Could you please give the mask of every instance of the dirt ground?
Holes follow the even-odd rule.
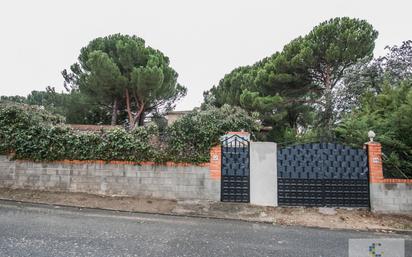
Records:
[[[5,189],[0,189],[0,199],[37,203],[51,204],[90,208],[96,208],[125,211],[197,216],[220,218],[235,219],[260,222],[266,222],[285,225],[296,225],[337,229],[369,230],[383,232],[405,231],[412,232],[412,215],[403,215],[375,214],[363,209],[325,208],[307,208],[299,207],[295,208],[289,207],[263,207],[246,204],[213,202],[201,201],[182,201],[155,199],[146,199],[134,197],[113,197],[93,195],[81,193],[48,192],[40,191]]]

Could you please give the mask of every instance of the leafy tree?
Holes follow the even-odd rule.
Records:
[[[75,90],[71,91],[73,92],[67,93],[61,93],[61,97],[63,98],[63,110],[60,114],[66,117],[66,122],[70,124],[111,124],[111,113],[107,109],[100,105],[96,103],[87,95]]]
[[[342,97],[340,109],[347,111],[360,105],[362,97],[366,92],[380,93],[381,86],[385,81],[394,84],[398,83],[403,80],[412,78],[412,40],[407,40],[402,43],[401,46],[388,46],[384,48],[389,51],[385,55],[372,60],[363,60],[351,68],[345,73],[343,81],[344,86],[341,95]]]
[[[5,102],[10,102],[21,103],[25,103],[26,101],[26,97],[17,95],[15,96],[6,96],[2,95],[4,96],[0,96],[0,101]]]
[[[354,19],[345,17],[331,19],[322,23],[314,28],[309,34],[293,43],[292,46],[288,45],[281,54],[285,56],[285,61],[283,65],[289,65],[292,71],[297,71],[298,75],[308,76],[310,83],[315,89],[319,90],[319,96],[315,102],[320,109],[320,126],[323,131],[323,134],[329,136],[336,120],[335,116],[337,98],[335,89],[342,81],[343,76],[346,70],[354,65],[362,59],[372,57],[373,50],[375,45],[375,40],[378,34],[369,23],[364,20]]]
[[[386,56],[378,58],[374,65],[379,67],[379,70],[383,71],[383,73],[393,81],[396,82],[404,80],[406,78],[412,78],[412,40],[408,40],[403,42],[402,42],[401,46],[388,46],[384,49],[390,50],[389,51]]]
[[[79,89],[91,98],[104,105],[104,103],[112,103],[112,113],[111,124],[114,125],[117,123],[117,116],[120,99],[126,83],[126,79],[122,76],[120,71],[116,64],[112,60],[107,53],[100,51],[102,50],[97,50],[90,53],[86,62],[86,64],[90,71],[84,78],[85,82],[81,83]]]
[[[111,106],[112,112],[112,124],[116,124],[120,103],[124,102],[130,128],[134,128],[137,125],[142,125],[146,114],[152,112],[158,112],[162,109],[172,109],[174,103],[186,94],[186,88],[176,82],[178,75],[170,66],[169,59],[161,52],[145,45],[144,40],[135,36],[117,34],[95,39],[82,49],[78,59],[78,63],[72,65],[69,73],[66,69],[62,73],[65,79],[67,88],[75,88],[85,93],[104,106]]]
[[[225,75],[223,79],[220,80],[218,86],[214,86],[208,91],[204,92],[204,96],[205,104],[211,104],[215,106],[220,107],[227,104],[234,106],[240,106],[240,96],[243,90],[250,88],[254,84],[254,80],[256,76],[256,65],[250,66],[238,67],[228,74]]]
[[[386,176],[404,177],[405,175],[412,177],[411,169],[412,165],[412,141],[410,140],[412,116],[412,94],[411,90],[412,78],[412,41],[409,40],[404,42],[399,46],[385,47],[389,51],[386,55],[377,58],[370,62],[361,62],[356,68],[347,72],[344,82],[348,91],[346,95],[350,98],[345,101],[348,108],[351,112],[346,115],[336,130],[337,135],[347,142],[352,144],[361,145],[365,140],[367,131],[372,130],[376,132],[377,136],[376,140],[382,143],[384,155],[384,172]]]
[[[303,39],[299,38],[286,45],[282,53],[276,53],[270,57],[262,60],[257,68],[254,87],[249,90],[243,90],[241,97],[242,106],[249,106],[261,113],[264,121],[274,127],[273,134],[278,141],[284,141],[290,139],[291,134],[297,135],[299,128],[301,129],[308,124],[310,115],[312,108],[306,104],[309,96],[314,92],[316,93],[316,88],[312,85],[306,70],[296,65],[292,66],[288,61],[288,56],[297,51],[299,42]]]
[[[17,96],[10,97],[8,96],[1,96],[0,100],[4,102],[23,103],[34,106],[37,105],[52,113],[65,117],[66,122],[72,124],[110,124],[110,116],[106,109],[95,103],[86,95],[76,90],[70,90],[72,91],[67,93],[61,92],[62,93],[56,92],[55,88],[51,87],[47,87],[45,91],[41,91],[33,90],[27,97]]]
[[[40,91],[34,90],[28,95],[26,100],[25,102],[30,105],[37,105],[47,107],[51,107],[58,106],[60,101],[58,93],[54,90],[56,89],[52,87],[46,87],[46,91]]]
[[[251,66],[241,67],[234,70],[220,81],[218,86],[213,87],[210,91],[205,93],[205,102],[220,106],[225,103],[241,106],[247,110],[259,112],[264,124],[274,127],[273,135],[275,140],[280,141],[290,138],[291,134],[301,134],[316,125],[322,130],[321,134],[329,136],[336,121],[337,102],[340,98],[336,91],[337,86],[341,84],[343,75],[347,69],[354,66],[359,60],[371,57],[377,33],[370,24],[363,20],[345,18],[335,18],[324,22],[317,26],[307,35],[297,38],[286,45],[282,51],[264,59]],[[318,114],[318,121],[315,125],[315,110]]]
[[[386,80],[380,86],[380,93],[368,92],[363,96],[360,107],[345,117],[336,129],[337,136],[347,143],[353,145],[360,146],[366,141],[368,131],[373,130],[376,134],[376,140],[382,144],[384,154],[384,167],[385,175],[390,176],[402,177],[407,176],[412,177],[412,137],[410,136],[412,132],[412,80],[406,80],[395,83]]]

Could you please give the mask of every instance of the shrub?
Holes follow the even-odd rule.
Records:
[[[8,102],[0,102],[0,152],[5,153],[9,153],[14,151],[16,146],[16,140],[23,134],[29,134],[33,132],[28,131],[34,127],[40,128],[45,126],[61,124],[64,120],[63,116],[53,115],[38,106],[33,106]]]
[[[384,83],[381,87],[379,94],[367,94],[363,97],[361,107],[346,116],[339,125],[336,131],[337,135],[345,142],[351,145],[360,146],[366,141],[368,131],[373,130],[376,134],[376,141],[382,143],[384,172],[385,176],[390,177],[412,177],[412,139],[411,135],[412,131],[412,81],[408,80],[395,84]]]
[[[209,161],[209,148],[218,143],[219,137],[228,131],[239,130],[243,129],[251,132],[257,129],[257,122],[243,110],[237,107],[224,106],[220,109],[212,107],[206,110],[196,110],[177,121],[172,126],[167,127],[159,139],[159,133],[156,126],[138,127],[131,131],[119,128],[97,132],[77,132],[64,125],[62,117],[53,115],[38,107],[18,104],[10,104],[0,103],[0,153],[14,153],[15,159],[24,159],[37,161],[68,160],[119,160],[140,162],[145,161],[163,162],[167,161],[199,163]]]
[[[254,117],[251,116],[245,111],[239,107],[234,107],[225,105],[220,108],[214,107],[209,107],[205,110],[195,110],[191,113],[187,114],[167,128],[167,152],[170,157],[187,162],[200,162],[209,160],[209,151],[210,147],[219,143],[219,138],[227,132],[244,130],[253,133],[259,129],[259,125]]]

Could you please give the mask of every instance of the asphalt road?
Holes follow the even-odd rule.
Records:
[[[308,256],[339,257],[348,256],[348,238],[406,238],[406,256],[412,256],[412,235],[394,235],[348,231],[335,231],[324,229],[316,229],[297,227],[290,227],[268,224],[261,224],[235,221],[155,215],[122,213],[117,212],[79,209],[73,208],[61,208],[47,207],[38,205],[18,204],[0,201],[0,257],[41,256],[108,256],[112,257],[117,256],[223,256],[229,257],[254,256],[282,256],[304,257]]]

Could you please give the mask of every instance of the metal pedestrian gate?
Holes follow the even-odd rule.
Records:
[[[250,173],[249,144],[249,140],[241,136],[235,134],[233,135],[229,135],[224,138],[221,143],[222,147],[221,170],[222,171],[221,178],[221,201],[226,202],[250,202]]]
[[[369,188],[367,158],[366,150],[360,149],[355,149],[342,145],[334,143],[312,143],[306,144],[296,145],[284,148],[278,150],[277,157],[278,181],[278,204],[282,206],[320,206],[343,207],[369,207]]]

